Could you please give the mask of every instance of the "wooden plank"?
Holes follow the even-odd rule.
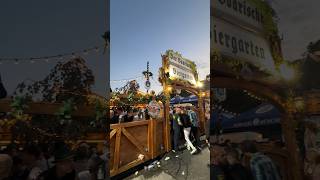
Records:
[[[110,139],[118,132],[116,131],[118,130],[114,129],[110,132]]]
[[[63,104],[59,103],[53,103],[37,102],[33,102],[26,105],[28,105],[28,108],[26,108],[25,113],[34,114],[41,114],[54,115],[58,112],[60,107],[62,107]],[[86,117],[93,116],[95,112],[95,110],[94,106],[78,106],[78,107],[72,114],[73,116]],[[12,102],[11,100],[0,100],[0,112],[10,112],[11,110],[11,106],[10,106]]]
[[[149,155],[152,157],[150,158],[154,158],[154,154],[153,141],[153,120],[150,120],[148,126],[148,149]]]
[[[114,157],[114,167],[111,169],[115,169],[113,170],[117,171],[119,167],[120,157],[120,143],[122,130],[123,129],[119,128],[118,127],[117,132],[115,144]]]
[[[137,159],[119,168],[116,173],[117,174],[121,173],[134,167],[144,162],[143,160]]]
[[[150,158],[148,154],[148,152],[147,154],[144,148],[145,147],[141,145],[137,139],[133,136],[124,128],[123,127],[122,131],[125,136],[130,140],[128,141],[132,141],[130,142],[135,145],[141,152],[143,154],[149,159]]]
[[[142,125],[146,125],[148,124],[150,120],[140,120],[142,121],[137,121],[122,123],[112,124],[110,125],[110,129],[115,129],[119,127],[126,128],[126,127],[130,127]]]
[[[111,177],[117,175],[118,173],[116,170],[112,169],[110,171],[110,175]]]

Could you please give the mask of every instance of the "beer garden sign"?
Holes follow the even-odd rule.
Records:
[[[171,81],[180,82],[186,83],[192,86],[196,86],[197,84],[198,79],[198,75],[196,67],[196,64],[192,61],[185,58],[179,53],[172,50],[167,50],[165,54],[166,59],[165,57],[164,63],[165,65],[162,70],[162,74],[163,72],[167,78],[167,80]],[[161,74],[160,77],[164,77]]]
[[[229,64],[236,71],[241,74],[241,70],[250,66],[251,70],[260,71],[271,75],[275,73],[278,66],[282,63],[281,52],[279,42],[277,27],[274,21],[273,12],[267,3],[260,0],[211,0],[211,34],[211,42],[212,52],[214,62],[210,63],[220,63]]]

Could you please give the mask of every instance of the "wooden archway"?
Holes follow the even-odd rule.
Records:
[[[202,95],[202,91],[199,89],[182,83],[176,82],[171,84],[170,83],[170,87],[172,87],[174,89],[180,89],[185,90],[197,96],[198,100],[198,115],[200,122],[200,128],[203,133],[205,127],[204,116],[204,108],[203,103],[204,103]]]
[[[296,140],[295,128],[293,124],[294,120],[294,116],[295,110],[292,104],[290,104],[287,100],[282,97],[273,89],[265,85],[260,84],[240,79],[225,77],[213,77],[210,84],[217,88],[221,88],[240,89],[247,90],[261,97],[268,99],[272,103],[279,109],[282,114],[281,121],[282,131],[284,136],[286,147],[288,151],[288,159],[291,166],[292,171],[292,179],[299,180],[303,179],[302,173],[303,171],[302,166],[302,159],[300,159],[299,154],[298,146]]]
[[[168,91],[169,86],[172,89],[181,89],[186,90],[194,94],[198,97],[198,107],[199,111],[197,112],[199,113],[198,115],[200,122],[200,129],[203,131],[205,127],[204,116],[204,112],[203,99],[201,95],[201,91],[184,83],[181,83],[177,81],[174,81],[176,82],[170,84],[164,83],[163,84],[164,93],[166,97],[170,97],[170,90]],[[171,130],[169,117],[169,113],[170,101],[167,100],[164,104],[164,118],[165,116],[164,123],[164,127],[165,133],[164,131],[165,147],[165,148],[168,153],[171,149],[171,143],[170,130]]]

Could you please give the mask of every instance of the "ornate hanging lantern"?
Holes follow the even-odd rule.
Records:
[[[147,70],[142,72],[142,73],[145,77],[146,81],[145,82],[145,89],[147,90],[147,94],[150,89],[151,87],[150,77],[154,76],[153,75],[149,70],[149,60],[147,63]]]

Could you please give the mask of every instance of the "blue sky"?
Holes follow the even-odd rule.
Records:
[[[110,52],[110,80],[117,80],[137,77],[142,75],[142,71],[146,69],[146,62],[150,61],[150,69],[155,76],[151,82],[151,88],[157,92],[161,91],[161,87],[158,82],[158,70],[161,65],[161,53],[165,53],[166,49],[172,49],[179,52],[185,57],[196,62],[198,67],[200,78],[204,78],[210,71],[210,62],[209,58],[210,50],[210,0],[115,0],[110,0],[111,9],[110,14],[111,45]],[[111,88],[121,87],[125,82],[115,82],[111,81]],[[143,80],[139,80],[141,90],[145,91],[144,87]]]
[[[0,33],[0,57],[30,57],[55,55],[63,53],[68,53],[105,43],[101,36],[107,30],[107,20],[106,13],[108,8],[105,0],[90,1],[86,0],[66,0],[45,1],[41,0],[19,1],[3,0],[0,4],[0,20],[1,24]],[[17,85],[25,79],[41,80],[50,73],[50,69],[57,63],[57,59],[47,62],[46,61],[31,64],[30,62],[22,62],[16,65],[12,62],[3,62],[0,66],[0,73],[4,84],[10,95],[13,92]],[[96,81],[93,88],[94,91],[102,95],[106,95],[106,88],[108,72],[107,65],[107,54],[102,54],[102,50],[98,53],[94,53],[83,56],[87,61],[88,67],[93,70]]]

